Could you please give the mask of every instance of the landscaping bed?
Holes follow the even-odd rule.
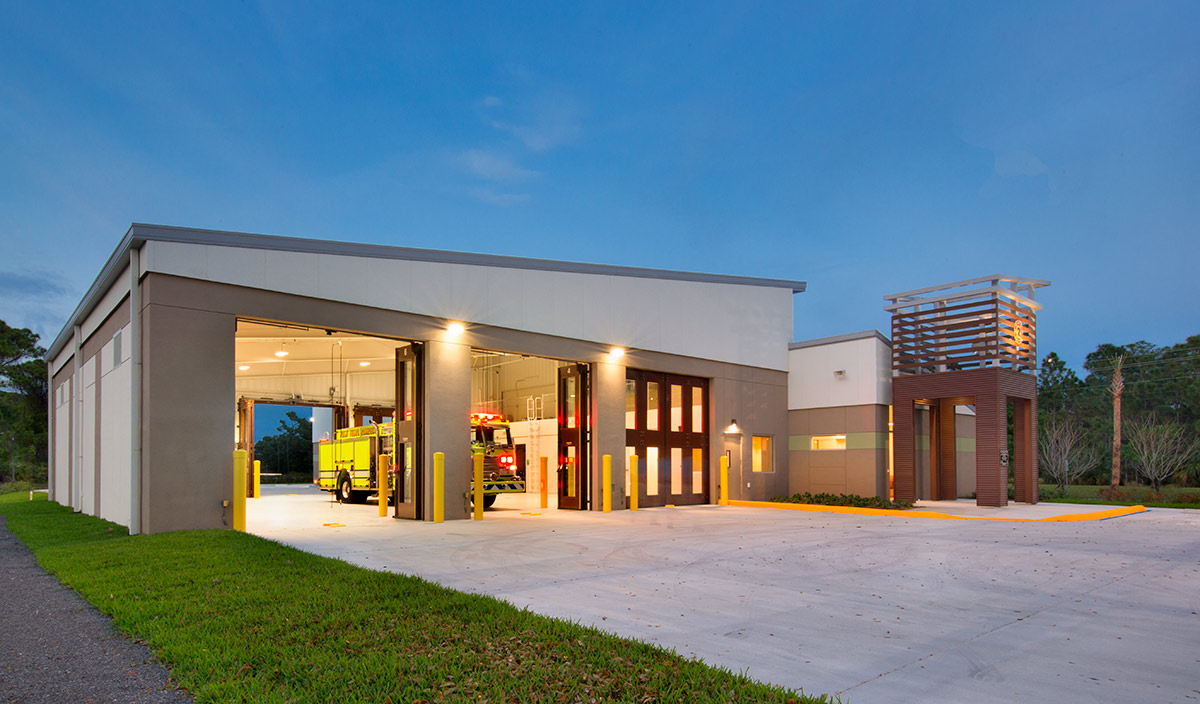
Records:
[[[851,494],[804,493],[783,497],[774,497],[769,499],[770,502],[854,507],[893,510],[903,510],[913,508],[913,503],[904,499],[890,500],[874,496],[867,497]]]

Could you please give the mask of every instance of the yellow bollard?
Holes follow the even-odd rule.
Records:
[[[253,465],[253,498],[260,498],[260,484],[261,464],[260,460],[254,460]]]
[[[720,472],[719,505],[728,505],[729,499],[728,487],[729,471],[729,459],[727,455],[720,458]]]
[[[434,455],[434,475],[433,480],[434,484],[433,489],[434,498],[433,513],[433,523],[444,523],[444,453],[437,451]]]
[[[376,479],[378,499],[378,517],[386,517],[387,513],[388,491],[388,481],[389,475],[388,470],[390,467],[390,456],[386,454],[380,454],[377,460],[376,471]]]
[[[611,471],[611,456],[607,454],[602,456],[602,512],[607,513],[611,513],[611,498],[612,494]]]
[[[639,459],[637,454],[631,454],[629,461],[630,483],[630,494],[629,498],[630,510],[634,511],[638,511],[639,495]]]
[[[544,509],[548,508],[548,458],[543,455],[540,459],[540,508]]]
[[[473,488],[473,520],[479,521],[483,519],[483,454],[473,454],[474,467]]]
[[[244,450],[235,450],[233,454],[233,501],[231,506],[232,512],[232,526],[234,530],[245,532],[246,484],[246,476],[248,453]]]

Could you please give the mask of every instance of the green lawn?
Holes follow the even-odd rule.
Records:
[[[1074,485],[1069,488],[1068,498],[1058,498],[1056,494],[1056,486],[1052,484],[1040,484],[1040,496],[1042,501],[1062,503],[1094,503],[1104,505],[1133,505],[1140,504],[1151,507],[1200,509],[1200,487],[1162,487],[1161,497],[1155,497],[1150,487],[1122,486],[1121,490],[1129,496],[1127,500],[1110,500],[1102,498],[1100,494],[1109,487],[1090,485]]]
[[[13,532],[34,550],[40,564],[113,618],[118,627],[150,645],[180,685],[201,701],[226,702],[608,702],[822,702],[828,700],[754,682],[747,677],[686,659],[664,649],[518,609],[493,598],[456,592],[417,578],[374,572],[232,531],[189,531],[132,537],[121,527],[21,493],[0,496],[0,508]]]

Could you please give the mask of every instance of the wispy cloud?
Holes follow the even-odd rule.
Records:
[[[536,152],[545,151],[570,142],[580,135],[583,111],[576,100],[562,93],[543,93],[528,100],[520,101],[510,106],[496,96],[489,96],[479,101],[483,121],[493,128],[516,137],[527,148]],[[496,113],[511,113],[505,116]]]
[[[58,296],[66,293],[67,289],[54,274],[46,273],[24,273],[0,271],[0,295],[7,297],[20,298],[38,298],[48,296]]]
[[[46,272],[22,272],[0,271],[0,319],[14,327],[27,327],[40,336],[40,344],[47,345],[58,332],[74,306],[74,295],[63,279],[57,274]]]
[[[514,183],[526,181],[541,176],[539,172],[523,168],[507,157],[490,151],[478,149],[470,149],[459,155],[459,162],[469,173],[483,179],[503,183]]]
[[[486,204],[504,207],[511,207],[523,204],[532,200],[532,195],[525,193],[499,193],[489,188],[474,188],[467,191],[468,195],[477,200]]]

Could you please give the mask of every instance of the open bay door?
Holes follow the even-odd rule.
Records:
[[[558,368],[558,509],[586,509],[588,505],[588,444],[590,429],[589,370],[586,364],[575,364]]]
[[[423,389],[420,359],[421,347],[414,343],[396,349],[395,381],[396,385],[395,426],[392,464],[396,471],[393,480],[394,514],[396,518],[423,519],[423,486],[419,448],[420,428],[420,410],[423,398]]]

